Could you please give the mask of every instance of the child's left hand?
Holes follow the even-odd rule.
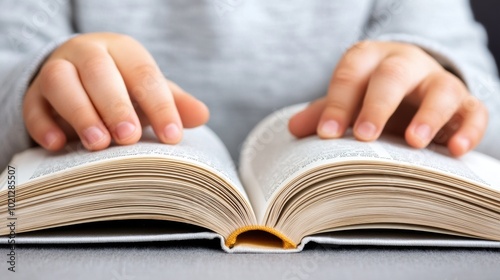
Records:
[[[442,67],[435,59],[418,47],[409,44],[386,42],[363,41],[348,50],[335,69],[328,90],[327,96],[312,103],[303,111],[297,114],[290,120],[289,127],[291,133],[298,137],[304,137],[316,133],[322,138],[335,138],[342,137],[348,127],[352,124],[354,136],[358,139],[364,141],[376,140],[384,130],[403,132],[408,144],[419,149],[425,147],[432,141],[446,144],[452,155],[459,156],[473,149],[480,141],[487,127],[488,115],[486,108],[481,102],[469,93],[464,83],[457,77]]]

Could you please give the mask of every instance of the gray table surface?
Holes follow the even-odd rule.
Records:
[[[304,252],[292,254],[227,254],[220,249],[218,241],[190,241],[159,243],[125,244],[70,245],[52,246],[47,245],[27,246],[18,246],[16,250],[17,260],[15,273],[9,272],[5,246],[0,247],[0,279],[67,279],[71,280],[84,279],[102,279],[125,280],[148,279],[500,279],[500,249],[410,248],[370,247],[340,247],[309,244]]]

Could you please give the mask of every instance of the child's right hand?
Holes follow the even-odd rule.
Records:
[[[112,139],[119,144],[133,144],[139,140],[142,131],[141,127],[150,123],[160,141],[173,145],[182,139],[182,127],[194,127],[204,124],[209,118],[208,108],[202,103],[165,78],[153,58],[139,42],[127,36],[109,33],[93,33],[74,37],[56,49],[43,65],[26,93],[23,103],[23,112],[25,124],[31,137],[44,148],[53,151],[61,149],[75,131],[87,150],[99,150],[108,147]]]

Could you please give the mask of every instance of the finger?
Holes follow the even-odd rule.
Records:
[[[42,97],[38,90],[38,83],[34,82],[26,94],[23,103],[23,116],[27,130],[34,141],[47,150],[54,151],[60,150],[66,142],[66,136],[54,120],[52,116],[52,110],[49,103]]]
[[[149,120],[156,134],[161,141],[165,143],[172,144],[178,143],[182,137],[182,123],[171,91],[169,88],[165,78],[152,57],[137,41],[127,37],[121,37],[121,41],[110,45],[109,52],[113,58],[125,82],[127,88],[133,99],[138,103]],[[124,44],[128,48],[123,48]]]
[[[208,121],[209,117],[209,110],[205,104],[186,92],[180,87],[172,81],[167,80],[168,85],[173,95],[175,102],[175,104],[182,122],[182,125],[187,128],[191,128],[199,126],[204,124]]]
[[[101,118],[112,135],[116,143],[121,144],[132,144],[137,142],[141,136],[141,125],[133,107],[124,82],[119,71],[112,58],[104,47],[92,45],[80,49],[69,56],[69,60],[76,66],[80,76],[81,81],[89,97]]]
[[[469,95],[462,104],[462,105],[458,113],[463,116],[462,126],[458,130],[451,138],[448,143],[448,148],[451,154],[455,156],[460,156],[473,149],[477,146],[485,133],[488,122],[488,114],[487,110],[483,104],[473,96]]]
[[[357,139],[364,141],[371,141],[377,139],[388,121],[401,103],[403,99],[408,93],[412,92],[421,81],[428,73],[428,67],[415,60],[410,57],[398,54],[383,59],[379,66],[375,69],[369,82],[365,98],[359,114],[354,125],[354,134]]]
[[[321,98],[309,104],[305,109],[291,117],[288,124],[289,131],[295,136],[299,138],[305,137],[311,135],[316,134],[316,128],[322,114],[324,110],[326,102],[326,98]]]
[[[381,58],[381,54],[374,48],[370,42],[364,42],[356,45],[347,52],[338,64],[335,70],[329,86],[324,110],[321,116],[317,129],[318,135],[323,138],[332,138],[342,136],[347,128],[350,124],[354,114],[357,110],[365,93],[370,75],[375,68]]]
[[[111,138],[109,133],[82,86],[76,68],[68,61],[60,59],[55,59],[46,63],[39,74],[40,84],[39,90],[59,115],[69,123],[75,129],[86,148],[90,150],[98,150],[103,149],[109,146]]]
[[[441,128],[445,126],[459,109],[463,99],[468,95],[466,88],[461,81],[450,73],[443,71],[426,77],[416,91],[425,92],[425,96],[420,107],[408,127],[405,133],[405,138],[409,145],[418,148],[425,148],[436,135]]]
[[[209,117],[209,111],[206,105],[194,97],[187,93],[171,86],[170,85],[171,82],[168,81],[171,90],[182,122],[183,127],[187,128],[191,128],[199,126],[204,124],[208,121]],[[147,117],[142,110],[137,102],[133,102],[134,109],[139,118],[142,128],[151,125]]]

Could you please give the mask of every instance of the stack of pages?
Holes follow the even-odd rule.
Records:
[[[0,220],[12,222],[15,228],[0,227],[0,242],[9,243],[15,237],[15,243],[78,243],[164,241],[194,239],[220,239],[222,248],[230,252],[298,252],[309,242],[343,245],[449,246],[464,247],[500,247],[500,175],[500,162],[474,151],[458,159],[448,156],[445,147],[434,145],[422,150],[412,149],[400,138],[384,135],[380,140],[368,143],[356,141],[352,136],[330,140],[322,140],[314,136],[298,140],[288,133],[288,118],[301,107],[296,106],[278,111],[266,118],[249,134],[240,156],[239,173],[220,139],[207,127],[186,130],[182,143],[174,146],[159,143],[151,132],[146,131],[140,143],[128,146],[115,146],[99,152],[88,152],[78,143],[71,144],[61,153],[50,153],[40,148],[31,149],[16,156],[0,176]],[[107,228],[101,225],[125,220],[136,226]],[[166,222],[141,223],[145,220]],[[86,228],[75,226],[85,224]]]

